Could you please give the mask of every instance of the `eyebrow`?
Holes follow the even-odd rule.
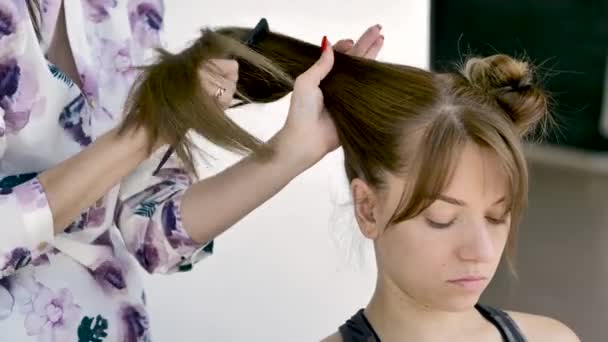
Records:
[[[461,206],[465,206],[468,204],[467,203],[461,200],[440,194],[435,197],[436,200],[440,200],[454,205]],[[494,201],[493,205],[499,204],[505,201],[506,197],[503,196],[495,202]]]

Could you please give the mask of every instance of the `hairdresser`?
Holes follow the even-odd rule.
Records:
[[[191,96],[202,104],[191,123],[173,120],[169,110],[161,118],[148,112],[146,104],[172,96],[151,83],[148,92],[131,91],[152,48],[159,45],[165,7],[161,1],[7,0],[0,2],[0,328],[3,341],[149,341],[149,322],[145,306],[145,295],[135,260],[148,272],[167,273],[186,270],[214,249],[212,240],[278,192],[293,179],[339,145],[335,127],[324,111],[319,83],[333,66],[333,49],[325,38],[319,61],[296,80],[286,123],[268,143],[256,144],[230,121],[216,118],[222,129],[239,133],[236,137],[211,135],[217,127],[198,127],[207,110],[224,111],[234,97],[239,65],[234,60],[218,58],[202,59],[195,72],[200,92]],[[212,178],[196,181],[191,165],[183,164],[191,151],[184,137],[170,134],[194,128],[211,133],[207,138],[240,151],[251,151],[243,160]],[[343,39],[333,48],[360,57],[375,58],[383,43],[379,25],[369,28],[356,43]],[[241,52],[245,60],[264,64],[262,58],[239,44],[219,40],[216,45],[225,52]],[[200,50],[195,46],[179,54],[162,53],[179,70],[185,70],[183,62],[191,61]],[[164,131],[150,129],[147,121],[161,120]],[[176,87],[193,76],[173,74]],[[130,124],[125,124],[126,107],[132,113]],[[266,64],[266,69],[275,74],[281,72]]]

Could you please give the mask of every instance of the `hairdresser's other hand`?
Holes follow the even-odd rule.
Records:
[[[203,90],[212,96],[215,97],[224,109],[229,107],[236,91],[239,67],[237,62],[235,60],[223,59],[211,59],[199,68],[199,76]]]
[[[375,59],[382,48],[384,43],[384,37],[381,33],[382,27],[381,25],[374,25],[367,29],[356,42],[350,39],[344,39],[339,41],[334,45],[334,49],[339,52],[354,56],[371,59]]]
[[[319,60],[305,72],[296,78],[290,104],[288,115],[284,126],[273,140],[277,145],[279,155],[285,157],[284,161],[293,162],[293,165],[303,170],[313,165],[328,153],[336,149],[339,144],[336,128],[324,105],[322,90],[318,87],[325,76],[329,73],[332,68],[334,61],[333,49],[330,43],[326,42],[327,46],[323,51]]]

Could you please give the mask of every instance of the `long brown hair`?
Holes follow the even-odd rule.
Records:
[[[508,241],[507,255],[514,255],[516,228],[527,201],[528,173],[522,149],[522,139],[547,119],[547,96],[534,81],[534,71],[529,63],[503,55],[469,59],[462,68],[451,73],[435,73],[409,66],[385,63],[359,58],[336,52],[333,69],[321,84],[325,104],[336,125],[345,156],[345,168],[349,181],[359,177],[378,189],[383,186],[383,172],[390,172],[405,175],[408,180],[400,208],[395,212],[392,222],[413,218],[431,204],[449,182],[456,159],[466,142],[473,142],[497,154],[507,175],[509,187],[508,205],[512,218],[512,227]],[[243,96],[255,102],[271,102],[289,93],[293,86],[287,79],[296,77],[310,67],[320,56],[320,47],[281,34],[270,33],[254,46],[255,54],[238,43],[251,31],[247,28],[223,28],[214,32],[206,31],[196,43],[180,54],[163,53],[159,62],[147,68],[129,99],[125,125],[137,124],[148,128],[152,134],[177,147],[178,153],[188,165],[193,165],[184,133],[191,128],[220,146],[246,150],[263,150],[265,146],[229,120],[211,98],[201,91],[196,69],[205,60],[213,56],[232,55],[238,57],[240,66],[238,86]],[[288,76],[282,75],[278,70],[283,70]]]
[[[484,58],[469,58],[461,69],[450,73],[435,73],[408,66],[385,63],[354,57],[336,52],[334,67],[321,84],[325,104],[336,125],[345,156],[345,169],[349,182],[358,177],[377,189],[383,186],[383,174],[387,171],[403,175],[408,179],[400,207],[393,216],[393,223],[413,218],[432,203],[449,182],[457,158],[466,142],[473,142],[497,154],[506,173],[509,186],[508,205],[512,218],[512,228],[508,239],[507,254],[510,264],[514,255],[517,226],[527,202],[528,172],[522,148],[522,139],[548,123],[548,98],[540,86],[535,83],[534,70],[530,63],[500,54]],[[319,47],[284,35],[273,33],[257,44],[255,50],[269,59],[292,77],[296,77],[314,63],[319,55]],[[250,64],[242,63],[239,85],[254,102],[274,101],[289,92],[291,88],[264,80]],[[224,28],[217,32],[240,40],[249,30],[240,28]]]
[[[150,66],[141,67],[142,71],[133,86],[127,99],[125,108],[126,116],[119,132],[124,132],[131,127],[144,127],[151,137],[150,148],[159,141],[170,145],[189,170],[195,171],[193,159],[195,148],[189,133],[197,133],[216,145],[235,152],[248,153],[254,152],[259,158],[268,158],[273,152],[268,146],[233,122],[225,113],[217,99],[204,91],[199,78],[199,70],[204,65],[210,66],[208,70],[210,75],[214,72],[210,59],[221,58],[234,58],[250,64],[256,72],[253,76],[268,80],[287,88],[292,88],[292,79],[264,57],[248,48],[239,41],[206,29],[202,31],[201,37],[192,43],[187,49],[174,54],[160,48],[158,60]],[[241,97],[246,98],[249,92],[237,92]]]

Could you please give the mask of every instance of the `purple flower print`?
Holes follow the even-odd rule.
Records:
[[[0,7],[0,39],[11,35],[15,33],[17,24],[16,9],[11,1],[7,3],[3,3]]]
[[[96,101],[99,97],[98,74],[100,73],[96,65],[94,69],[84,58],[82,58],[78,53],[78,51],[73,51],[75,63],[78,67],[79,75],[82,87],[81,88],[83,95],[88,99]]]
[[[65,233],[72,233],[81,231],[86,228],[96,228],[101,226],[105,218],[105,213],[106,211],[103,205],[103,200],[99,200],[95,205],[91,207],[86,211],[82,212],[79,218],[74,221],[65,229]]]
[[[0,59],[4,59],[10,56],[19,55],[24,51],[26,43],[25,28],[25,23],[30,24],[24,19],[25,1],[2,1],[0,4]]]
[[[99,61],[105,72],[101,75],[105,75],[107,72],[111,73],[112,78],[129,76],[136,71],[132,63],[129,41],[125,41],[121,44],[115,41],[104,39],[100,41],[100,50]]]
[[[99,285],[103,288],[107,290],[112,289],[116,289],[120,290],[125,289],[126,285],[123,273],[118,263],[109,260],[104,262],[91,273]]]
[[[91,119],[83,96],[79,95],[66,106],[59,116],[59,124],[72,138],[82,146],[87,146],[93,142],[90,134],[91,128]]]
[[[51,265],[50,264],[50,260],[47,254],[41,254],[41,255],[32,260],[31,264],[35,266]]]
[[[183,229],[179,229],[181,226],[181,218],[179,214],[179,208],[173,200],[166,202],[163,206],[161,216],[161,220],[164,232],[170,244],[173,248],[186,247],[191,247],[195,248],[199,245],[190,238],[188,234]]]
[[[16,59],[12,59],[0,64],[0,99],[10,98],[14,96],[18,90],[19,82],[21,74],[21,70],[17,63]]]
[[[0,106],[5,112],[4,118],[6,126],[6,131],[10,133],[17,132],[23,128],[29,121],[31,113],[40,113],[43,109],[45,99],[40,96],[37,82],[34,74],[32,68],[20,66],[14,58],[0,62]]]
[[[104,222],[106,214],[106,210],[103,199],[97,201],[95,205],[90,208],[88,212],[88,220],[87,227],[100,227]]]
[[[154,221],[145,219],[138,222],[134,222],[134,224],[146,226],[140,228],[140,231],[144,232],[144,237],[143,241],[135,241],[137,248],[135,248],[135,257],[143,268],[147,271],[151,273],[157,270],[160,266],[168,264],[169,256],[165,248],[162,233],[157,229]]]
[[[123,76],[133,76],[136,72],[136,70],[132,63],[130,51],[130,46],[126,46],[119,49],[114,56],[113,61],[114,59],[114,64],[115,72],[120,74]]]
[[[130,24],[133,35],[137,43],[143,47],[154,47],[158,46],[160,42],[159,37],[159,31],[162,29],[164,9],[162,2],[158,0],[130,0],[128,4],[129,16]]]
[[[100,23],[109,18],[109,9],[117,7],[117,0],[85,0],[84,3],[84,7],[88,18],[92,21],[96,23]]]
[[[29,336],[38,336],[38,341],[60,342],[72,339],[79,321],[81,312],[81,307],[73,302],[73,297],[68,289],[61,289],[58,293],[54,293],[46,287],[42,287],[41,289],[33,298],[31,310],[27,314],[25,320],[25,328]]]
[[[145,310],[143,306],[139,306],[125,305],[121,310],[121,316],[123,327],[124,342],[150,342],[150,338],[149,321]]]
[[[31,262],[31,253],[28,249],[19,247],[14,249],[10,252],[5,255],[3,259],[0,260],[4,260],[1,264],[0,275],[8,275],[13,273],[17,270],[25,266]]]
[[[93,49],[96,53],[95,62],[98,67],[98,74],[97,85],[102,89],[113,89],[116,94],[121,94],[116,100],[120,103],[124,102],[131,86],[137,74],[137,70],[134,66],[131,54],[131,49],[132,41],[128,40],[121,41],[117,41],[105,39],[100,39],[96,44],[97,46]],[[122,107],[107,103],[108,108],[103,107],[105,113],[101,112],[100,118],[104,118],[103,114],[109,115],[109,118],[113,118],[117,113],[121,112]]]
[[[133,78],[136,74],[136,70],[133,64],[131,56],[131,48],[130,41],[126,40],[121,42],[105,39],[100,39],[97,50],[98,52],[97,58],[99,67],[104,71],[99,74],[102,78],[100,82],[102,87],[112,86],[112,81],[116,82],[116,79]],[[125,82],[124,80],[120,82]]]
[[[70,234],[76,232],[82,231],[85,227],[87,222],[87,213],[85,212],[81,213],[80,217],[71,223],[64,231],[65,233]]]
[[[193,182],[190,176],[184,169],[171,167],[171,168],[167,167],[162,167],[154,176],[158,177],[175,182],[175,183],[189,185]],[[173,161],[170,158],[165,165],[167,165]]]
[[[18,202],[23,209],[27,211],[33,211],[40,208],[45,208],[48,204],[44,190],[41,185],[36,179],[31,181],[27,182],[13,188],[13,192],[16,197]]]
[[[157,202],[153,200],[157,197],[163,196],[173,183],[174,182],[166,180],[150,186],[144,190],[130,197],[123,201],[123,205],[134,209],[138,209],[135,212],[142,216],[151,217],[155,211]]]

